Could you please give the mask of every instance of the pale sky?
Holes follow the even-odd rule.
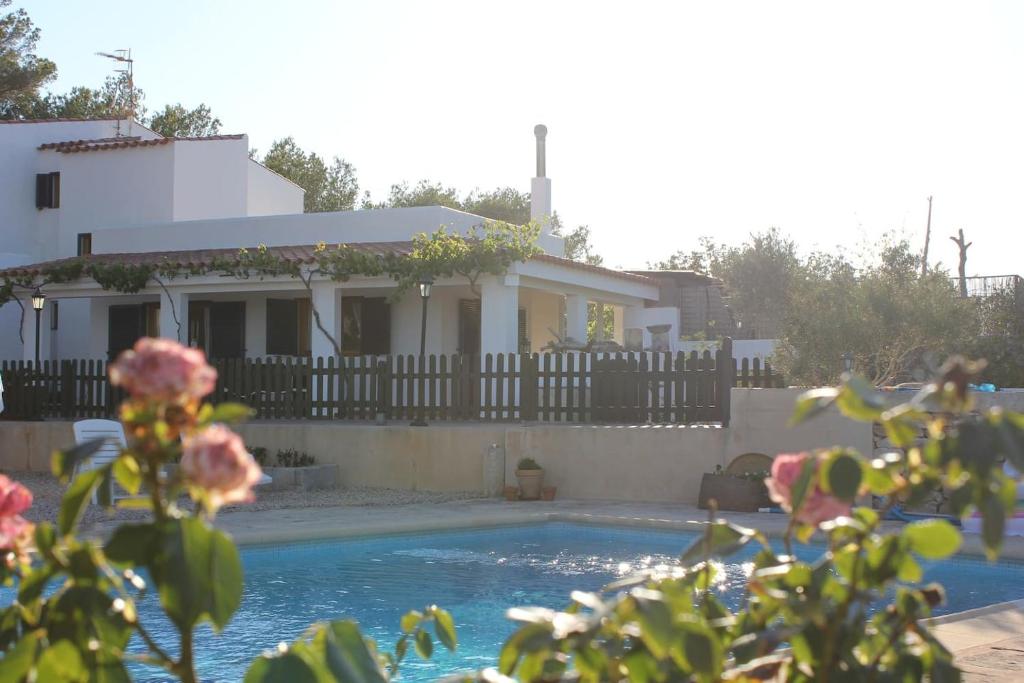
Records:
[[[610,266],[641,267],[678,249],[693,249],[702,235],[737,244],[751,232],[777,225],[807,250],[874,242],[887,230],[901,231],[922,247],[928,195],[935,195],[931,261],[955,266],[957,248],[946,238],[961,227],[975,244],[968,254],[970,274],[1023,273],[1024,225],[1024,3],[1006,2],[553,2],[486,2],[174,1],[15,0],[43,31],[38,53],[56,61],[61,72],[53,90],[101,84],[112,65],[92,53],[130,47],[150,110],[169,102],[207,103],[224,123],[222,133],[249,133],[251,145],[265,150],[275,138],[292,135],[302,147],[328,157],[339,155],[356,165],[361,186],[380,200],[392,183],[427,178],[466,190],[511,185],[527,192],[534,170],[533,125],[548,125],[548,175],[552,178],[554,207],[567,225],[590,224],[598,251]]]

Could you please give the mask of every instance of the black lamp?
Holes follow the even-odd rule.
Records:
[[[419,282],[419,288],[422,302],[421,327],[419,362],[421,374],[425,372],[425,344],[427,312],[428,301],[430,296],[433,279],[428,275],[424,275]],[[425,391],[421,391],[418,410],[416,419],[411,424],[411,426],[427,426],[424,416]],[[421,383],[421,388],[425,388],[425,385]]]
[[[847,351],[842,354],[842,361],[844,372],[848,373],[852,372],[854,359],[851,352]]]
[[[38,367],[40,360],[40,322],[41,312],[44,308],[46,297],[37,286],[31,297],[32,306],[35,312],[35,362]]]

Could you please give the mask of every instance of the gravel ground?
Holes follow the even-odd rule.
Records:
[[[249,505],[224,507],[219,513],[223,515],[242,510],[263,510],[293,508],[353,506],[390,506],[429,503],[441,503],[482,498],[482,494],[474,492],[458,492],[440,493],[368,487],[354,487],[311,491],[256,491],[256,501]],[[65,487],[49,474],[18,472],[7,474],[31,490],[34,497],[33,505],[24,516],[32,521],[55,520]],[[88,506],[82,521],[83,529],[94,523],[115,520],[123,521],[145,519],[149,513],[139,510],[121,509],[109,512],[94,506]]]

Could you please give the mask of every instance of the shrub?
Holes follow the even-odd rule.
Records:
[[[517,465],[517,470],[539,470],[543,468],[533,459],[529,457],[525,457],[520,460]]]
[[[276,458],[279,467],[296,468],[314,465],[316,461],[315,457],[309,455],[305,452],[300,452],[295,449],[283,449],[277,451]]]

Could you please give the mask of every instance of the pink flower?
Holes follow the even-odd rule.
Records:
[[[133,396],[174,403],[185,403],[194,399],[199,399],[213,391],[217,376],[216,370],[206,363],[205,355],[201,350],[189,348],[169,339],[143,338],[137,341],[133,349],[124,352],[109,367],[110,383],[123,387]]]
[[[0,517],[0,551],[13,552],[18,555],[20,559],[25,559],[25,551],[31,545],[34,528],[34,524],[18,515]]]
[[[798,480],[806,461],[810,458],[814,458],[814,469],[816,473],[820,463],[817,457],[807,452],[793,454],[780,454],[774,459],[770,477],[765,482],[772,500],[779,504],[788,512],[792,512],[792,488]],[[798,521],[816,526],[822,522],[850,514],[851,505],[821,490],[817,483],[816,477],[812,475],[813,487],[805,496],[795,517]]]
[[[26,487],[4,475],[0,474],[0,518],[15,516],[25,511],[31,506],[33,499],[32,493]]]
[[[215,510],[226,504],[238,502],[251,502],[254,498],[252,487],[260,480],[262,473],[259,466],[247,451],[240,436],[221,425],[214,425],[197,434],[185,437],[181,468],[186,479],[191,483],[205,490],[209,507]]]

